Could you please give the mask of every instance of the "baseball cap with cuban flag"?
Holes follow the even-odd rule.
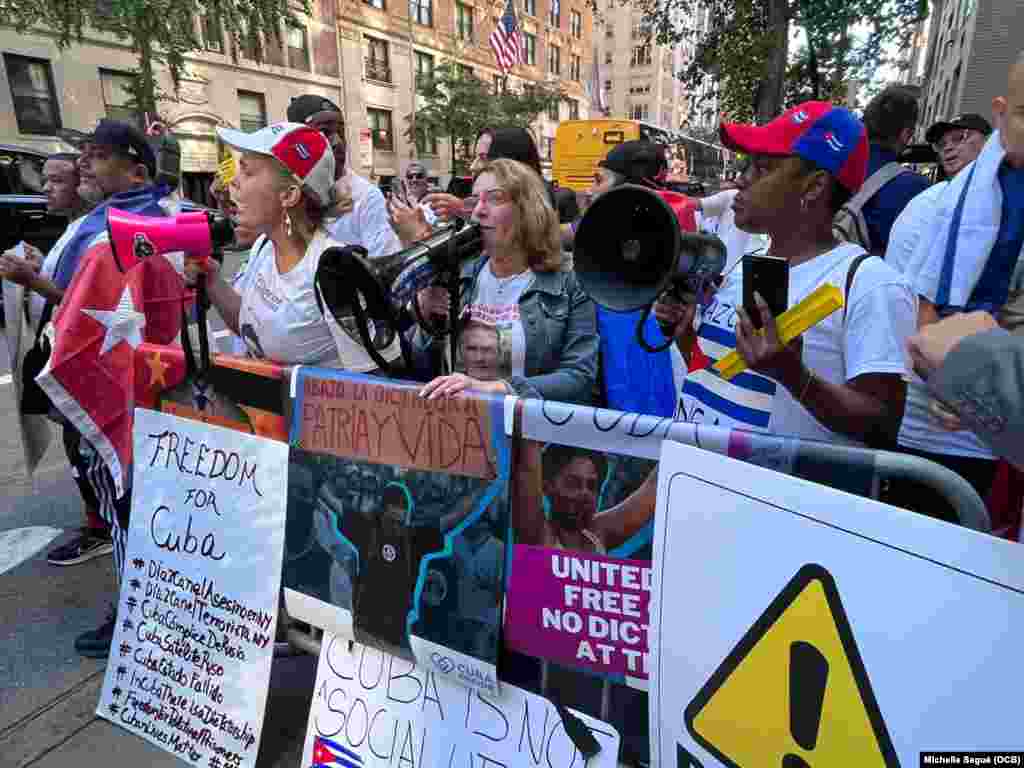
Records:
[[[722,123],[720,129],[721,142],[728,148],[751,155],[786,156],[800,156],[832,174],[842,186],[852,194],[857,192],[865,180],[869,154],[869,143],[864,125],[851,111],[828,102],[810,101],[793,107],[774,120],[762,126],[734,123]]]
[[[334,174],[335,160],[327,140],[321,132],[311,127],[296,123],[279,122],[251,133],[217,127],[217,134],[222,142],[240,151],[272,156],[288,169],[304,189],[323,207],[330,207],[334,200]]]

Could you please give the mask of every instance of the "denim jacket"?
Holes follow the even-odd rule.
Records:
[[[597,376],[598,358],[598,338],[594,303],[580,288],[573,271],[536,272],[532,283],[523,293],[519,300],[521,320],[525,338],[524,376],[513,376],[508,382],[518,396],[589,405],[592,400]],[[487,259],[482,256],[464,264],[460,276],[460,308],[474,295],[476,280]],[[429,370],[426,336],[417,329],[412,338],[413,366],[423,378],[440,374],[438,370]]]

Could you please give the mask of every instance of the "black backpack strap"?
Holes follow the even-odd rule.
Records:
[[[850,293],[856,273],[862,263],[873,255],[865,251],[857,256],[851,263],[848,269],[845,286],[844,299],[844,323],[847,313]]]

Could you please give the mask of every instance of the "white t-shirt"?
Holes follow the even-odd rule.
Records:
[[[905,343],[916,327],[916,303],[906,280],[878,257],[862,261],[851,288],[846,318],[840,309],[803,334],[803,361],[820,378],[841,385],[865,373],[908,374]],[[687,374],[684,381],[677,383],[681,392],[677,419],[843,444],[858,444],[852,439],[834,432],[819,423],[787,390],[769,378],[746,370],[727,382],[710,372],[710,368]],[[742,306],[742,276],[723,285],[704,314],[697,335],[703,353],[716,361],[735,348],[736,306]],[[789,306],[794,306],[827,281],[844,292],[849,266],[864,249],[854,244],[842,244],[835,249],[790,269]]]
[[[923,381],[911,371],[908,383],[905,411],[898,438],[899,445],[923,451],[948,455],[982,458],[993,458],[993,453],[969,430],[950,431],[943,429],[930,413],[931,395]],[[886,262],[903,273],[912,284],[922,266],[915,258],[921,238],[930,232],[940,198],[950,182],[942,182],[932,186],[912,199],[894,222],[886,253]],[[963,273],[954,272],[962,277]]]
[[[377,187],[364,178],[348,170],[339,183],[348,186],[351,192],[354,208],[331,222],[327,228],[334,239],[346,244],[358,245],[366,248],[369,258],[378,258],[390,255],[401,250],[401,242],[391,227],[383,194]]]
[[[525,364],[525,335],[520,315],[519,299],[534,280],[534,273],[528,269],[517,275],[500,278],[494,276],[489,260],[481,269],[476,281],[475,293],[463,311],[463,319],[468,323],[460,336],[460,359],[458,367],[472,377],[484,380],[507,379],[513,376],[523,376]]]
[[[61,236],[51,248],[45,257],[41,266],[40,274],[48,279],[53,279],[61,255],[68,244],[76,234],[86,216],[83,215],[70,223]],[[32,330],[36,330],[47,300],[38,293],[31,291],[28,296],[28,307]]]
[[[273,241],[261,238],[254,243],[244,272],[233,284],[240,295],[239,328],[249,356],[287,364],[308,364],[344,368],[358,373],[376,369],[378,365],[370,358],[354,331],[339,327],[329,312],[322,314],[315,298],[315,277],[321,255],[328,248],[343,245],[328,236],[323,230],[318,230],[309,244],[304,257],[293,269],[283,274],[278,271]],[[400,352],[397,339],[382,355],[389,360],[395,360]]]
[[[761,234],[751,234],[739,229],[735,224],[733,203],[740,190],[733,189],[723,191],[702,199],[698,217],[698,228],[705,233],[716,235],[722,240],[726,247],[727,256],[724,271],[727,272],[745,255],[766,249],[768,244],[768,236]]]

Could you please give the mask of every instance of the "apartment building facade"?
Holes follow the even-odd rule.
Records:
[[[940,119],[971,111],[990,118],[992,97],[1006,94],[1008,69],[1024,48],[1024,2],[1020,0],[933,0],[927,33],[923,35],[927,46],[923,59],[925,63],[918,82],[922,89],[920,131]]]
[[[185,73],[176,96],[160,103],[161,116],[181,143],[184,193],[200,201],[217,168],[215,126],[253,130],[284,118],[290,99],[303,93],[318,93],[338,103],[345,112],[350,164],[359,172],[382,179],[401,173],[413,157],[426,164],[432,176],[444,184],[451,172],[447,141],[432,141],[415,148],[405,135],[407,117],[418,102],[413,87],[416,77],[426,77],[442,59],[454,59],[483,79],[496,83],[499,75],[487,40],[505,6],[494,0],[313,0],[310,16],[299,14],[299,25],[282,25],[279,41],[272,38],[251,42],[233,58],[230,35],[201,17],[194,22],[203,47],[187,56]],[[22,33],[0,28],[0,64],[4,68],[0,90],[0,141],[52,151],[67,147],[56,137],[60,129],[90,130],[100,118],[139,119],[124,88],[138,60],[129,47],[109,34],[89,33],[85,42],[62,50],[45,30]],[[534,130],[542,151],[550,155],[556,121],[589,114],[583,84],[591,62],[592,15],[583,0],[526,0],[519,14],[526,42],[526,63],[516,68],[508,83],[514,87],[524,81],[560,79],[567,98],[556,114],[544,115]],[[175,94],[168,73],[163,71],[160,86],[167,95]],[[259,45],[263,60],[257,63],[254,45]]]

